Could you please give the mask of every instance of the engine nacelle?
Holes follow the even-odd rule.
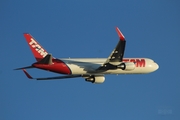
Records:
[[[92,76],[85,79],[85,80],[89,82],[91,82],[97,84],[103,83],[105,81],[105,77],[103,76]]]
[[[131,62],[124,62],[120,64],[116,67],[123,70],[130,71],[135,69],[135,63]]]

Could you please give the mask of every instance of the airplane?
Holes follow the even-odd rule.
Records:
[[[126,41],[124,36],[117,26],[116,29],[119,39],[118,43],[114,49],[111,53],[108,58],[61,58],[61,59],[53,57],[52,54],[48,53],[29,33],[24,33],[24,36],[36,60],[37,61],[30,66],[14,69],[17,70],[22,70],[29,79],[44,80],[62,79],[69,78],[74,78],[81,77],[85,79],[85,81],[98,84],[98,83],[102,83],[106,80],[104,76],[108,74],[143,74],[150,73],[155,71],[159,68],[158,64],[151,59],[147,58],[123,58],[125,49]],[[31,68],[36,68],[64,75],[53,77],[38,78],[34,78],[25,70]]]

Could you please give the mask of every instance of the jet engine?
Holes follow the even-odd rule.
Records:
[[[124,62],[120,64],[116,67],[118,68],[126,71],[130,71],[135,69],[135,63],[131,62]]]
[[[85,79],[87,82],[91,82],[97,84],[103,83],[105,81],[105,77],[103,76],[91,76]]]

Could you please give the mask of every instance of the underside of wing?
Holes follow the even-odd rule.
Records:
[[[84,79],[88,82],[99,84],[99,83],[103,83],[105,80],[105,78],[103,74],[101,75],[102,74],[90,75],[68,75],[62,76],[50,77],[38,78],[34,78],[24,69],[22,69],[25,74],[29,79],[44,80],[55,80],[60,79],[75,78],[81,77],[86,78]]]

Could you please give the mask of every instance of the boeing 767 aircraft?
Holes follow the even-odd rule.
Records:
[[[33,63],[31,66],[14,69],[17,70],[22,70],[29,79],[44,80],[60,79],[71,78],[81,77],[85,78],[86,81],[94,83],[102,83],[105,81],[105,77],[103,77],[107,74],[143,74],[150,73],[157,70],[159,68],[158,64],[153,61],[152,59],[146,58],[123,58],[124,54],[125,46],[126,43],[124,35],[121,32],[117,26],[116,30],[119,37],[119,42],[111,53],[108,58],[64,58],[60,59],[54,57],[45,50],[30,34],[26,33],[24,35],[25,38],[32,51],[37,62]],[[64,76],[49,77],[43,78],[34,78],[29,75],[25,69],[29,69],[30,68],[36,68],[53,72],[60,74],[64,74]]]

